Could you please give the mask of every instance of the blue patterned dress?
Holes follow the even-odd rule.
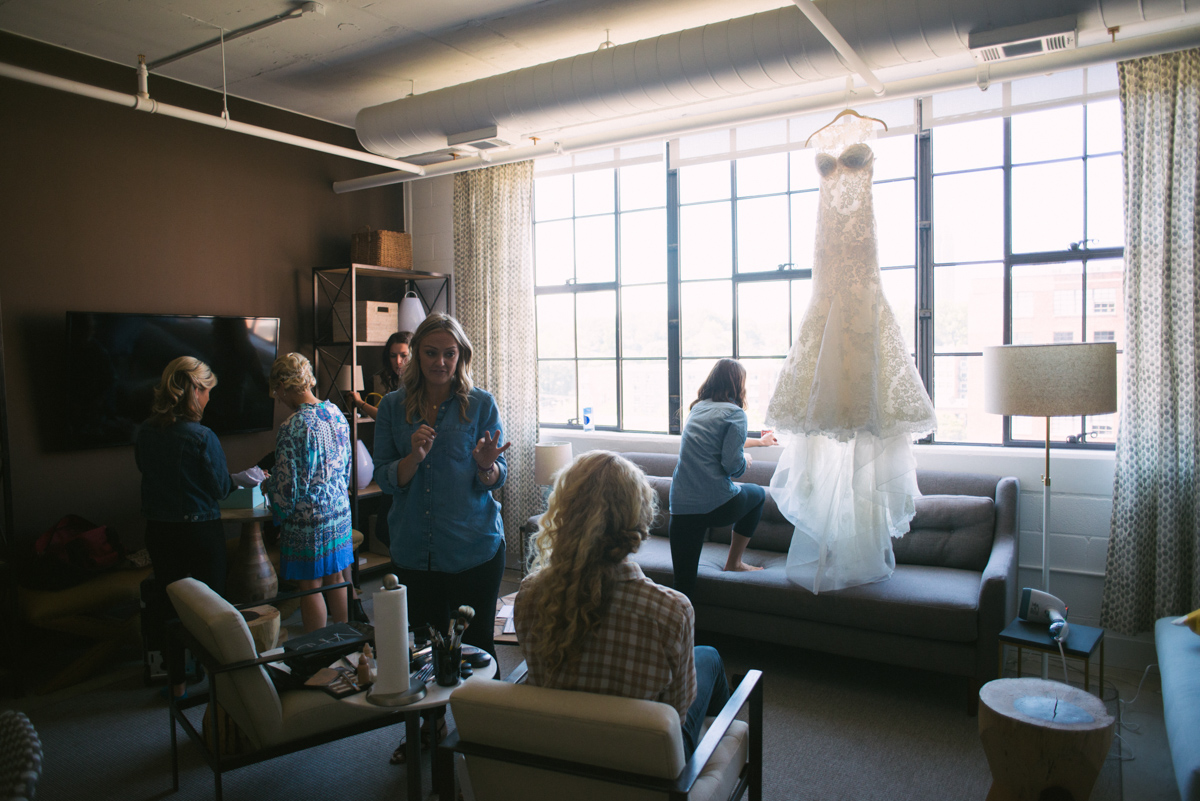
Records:
[[[334,574],[350,565],[353,559],[350,509],[348,492],[351,452],[348,423],[336,406],[327,401],[317,404],[303,404],[281,427],[277,436],[275,469],[262,485],[277,519],[282,522],[280,545],[282,579],[315,579]]]

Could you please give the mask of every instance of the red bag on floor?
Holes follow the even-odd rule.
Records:
[[[34,544],[34,565],[29,584],[40,589],[62,589],[73,586],[117,566],[122,562],[124,555],[117,533],[109,526],[95,524],[77,515],[66,515],[50,529],[37,538]]]

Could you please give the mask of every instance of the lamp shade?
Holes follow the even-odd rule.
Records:
[[[548,442],[535,445],[535,481],[537,485],[551,485],[554,476],[557,472],[571,463],[573,458],[571,442]]]
[[[398,331],[414,332],[427,315],[420,298],[413,292],[409,292],[400,302],[398,312]]]
[[[983,362],[985,382],[985,411],[997,414],[1044,417],[1090,415],[1111,413],[1117,410],[1116,343],[1077,343],[1052,345],[1012,345],[983,348]]]
[[[344,365],[339,370],[337,377],[337,387],[341,392],[356,391],[360,391],[364,389],[364,384],[362,368],[359,364],[353,367],[353,383],[351,379],[351,365]]]

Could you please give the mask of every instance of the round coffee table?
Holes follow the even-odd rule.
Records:
[[[1114,735],[1115,721],[1099,698],[1075,687],[1057,682],[1033,678],[991,680],[980,691],[979,732],[993,779],[987,801],[1036,801],[1044,791],[1053,788],[1060,792],[1053,797],[1083,801],[1089,797],[1108,753]]]
[[[475,669],[472,676],[451,687],[442,686],[431,680],[426,683],[426,695],[420,700],[397,709],[404,709],[406,737],[407,799],[414,800],[423,798],[422,777],[420,766],[420,714],[422,710],[437,710],[439,719],[454,692],[465,684],[471,682],[492,680],[498,670],[494,657],[487,665]],[[439,772],[436,734],[438,727],[436,721],[432,728],[435,733],[435,741],[430,748],[430,758],[435,792],[439,783],[439,773],[453,769],[452,764],[442,766]],[[368,699],[368,691],[362,691],[341,699],[346,703],[374,706]],[[340,659],[339,664],[349,664]]]

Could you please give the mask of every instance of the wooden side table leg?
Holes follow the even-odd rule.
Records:
[[[1022,668],[1023,650],[1022,646],[1018,645],[1017,650],[1016,677],[1018,678],[1022,677]]]
[[[1099,677],[1099,691],[1097,695],[1103,700],[1104,686],[1105,656],[1105,644],[1103,634],[1100,639],[1100,654]]]
[[[1084,659],[1084,673],[1083,688],[1085,692],[1090,692],[1090,655]],[[1098,692],[1096,696],[1100,696]]]

